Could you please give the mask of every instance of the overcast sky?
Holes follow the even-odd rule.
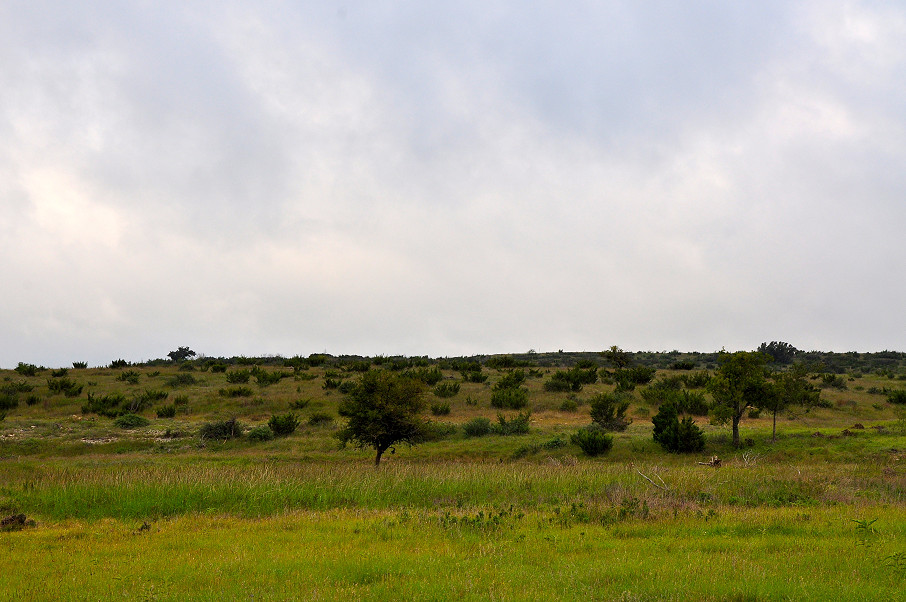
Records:
[[[761,341],[784,340],[803,350],[906,350],[906,8],[901,2],[541,1],[77,2],[4,0],[0,13],[0,368],[23,361],[51,366],[158,358],[182,344],[208,356],[327,353],[444,356],[551,350],[683,350],[754,349]]]

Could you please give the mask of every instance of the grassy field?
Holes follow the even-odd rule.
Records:
[[[821,393],[826,406],[779,416],[777,442],[771,442],[770,416],[743,419],[744,448],[730,446],[728,429],[698,418],[708,441],[703,454],[667,455],[652,441],[650,416],[657,412],[637,392],[629,412],[634,421],[605,456],[590,459],[568,441],[570,434],[589,422],[587,399],[614,386],[600,382],[575,393],[550,393],[542,385],[556,368],[536,368],[527,382],[533,420],[528,435],[466,438],[461,425],[480,415],[496,421],[498,411],[490,406],[491,386],[505,373],[485,369],[486,383],[462,382],[459,393],[445,400],[429,394],[429,403],[449,403],[450,413],[431,417],[441,427],[435,440],[398,450],[375,469],[371,452],[339,447],[335,436],[342,382],[357,379],[359,367],[322,366],[299,370],[269,366],[264,371],[285,373],[271,384],[227,382],[227,375],[248,365],[215,372],[199,366],[194,370],[155,366],[71,370],[53,377],[49,369],[32,376],[0,370],[0,385],[15,390],[19,403],[0,424],[0,518],[23,513],[29,522],[23,529],[0,532],[0,599],[190,599],[659,600],[902,599],[906,581],[906,417],[879,392],[906,388],[890,375],[852,375]],[[206,439],[198,435],[204,423],[235,416],[247,430],[292,411],[302,422],[294,434],[268,441]],[[151,423],[133,430],[117,427],[113,419],[81,411],[89,398],[118,393],[133,401],[149,391],[159,398],[140,412]],[[53,381],[66,378],[84,389],[68,398]],[[460,382],[460,373],[444,368],[442,383]],[[715,454],[723,460],[720,469],[699,464]],[[159,419],[158,409],[173,404],[176,416]],[[660,370],[658,380],[681,373]]]

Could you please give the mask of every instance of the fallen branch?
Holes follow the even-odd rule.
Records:
[[[721,462],[720,458],[716,456],[712,456],[708,462],[698,462],[699,465],[702,465],[714,467],[721,467]]]
[[[655,475],[661,483],[660,486],[647,476],[637,469],[636,468],[636,472],[655,487],[665,491],[669,491],[669,488],[660,476],[656,474]]]

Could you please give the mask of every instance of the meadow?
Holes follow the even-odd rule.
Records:
[[[731,446],[729,428],[695,417],[707,440],[703,453],[669,454],[653,441],[651,417],[657,412],[644,388],[714,366],[659,367],[651,382],[635,389],[628,414],[632,421],[606,454],[589,458],[572,442],[571,435],[590,422],[588,400],[596,393],[615,389],[601,360],[600,378],[575,390],[553,392],[547,383],[574,358],[525,365],[528,405],[519,411],[491,407],[494,385],[513,371],[513,366],[484,360],[478,369],[448,361],[319,358],[315,361],[206,360],[76,369],[0,370],[8,408],[0,427],[0,518],[24,516],[25,522],[0,531],[0,599],[170,599],[658,600],[901,599],[906,580],[906,415],[891,392],[906,389],[900,370],[812,374],[823,400],[819,407],[786,409],[778,418],[778,438],[772,442],[772,416],[752,411],[742,422],[743,447]],[[400,445],[375,468],[372,451],[340,446],[335,435],[344,421],[336,412],[346,384],[375,366],[430,380],[427,398],[433,436],[412,447]],[[495,423],[531,411],[528,433],[467,436],[464,426],[480,417]],[[287,436],[255,439],[273,417],[292,413],[299,425]],[[97,412],[106,396],[148,421],[136,426]],[[227,439],[205,436],[207,426],[236,418],[242,436]],[[715,455],[721,467],[705,465]]]

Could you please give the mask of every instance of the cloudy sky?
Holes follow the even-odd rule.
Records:
[[[51,366],[158,358],[182,344],[206,355],[394,354],[443,356],[566,349],[692,350],[753,349],[762,341],[783,340],[805,350],[906,350],[906,7],[899,2],[841,1],[540,1],[85,2],[5,0],[0,9],[0,368],[24,361]]]

